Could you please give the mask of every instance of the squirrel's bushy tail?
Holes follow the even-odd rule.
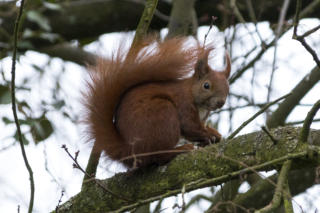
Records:
[[[194,66],[199,51],[199,47],[192,47],[186,44],[187,38],[175,38],[158,43],[152,41],[134,48],[130,50],[130,54],[125,54],[120,46],[118,52],[110,59],[102,59],[98,60],[97,65],[91,68],[90,75],[91,79],[87,83],[87,91],[85,91],[84,102],[86,110],[86,115],[85,122],[87,125],[89,137],[95,143],[95,147],[105,152],[111,159],[118,160],[127,156],[130,151],[130,146],[124,142],[114,125],[114,113],[122,95],[129,89],[136,85],[149,82],[167,81],[180,79],[190,75]]]

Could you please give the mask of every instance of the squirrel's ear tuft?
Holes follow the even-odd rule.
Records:
[[[197,76],[199,80],[200,79],[206,75],[210,71],[208,63],[208,58],[209,54],[212,49],[213,48],[208,48],[210,49],[203,50],[200,54],[195,66],[195,76]]]
[[[226,78],[228,79],[229,75],[230,77],[231,67],[231,61],[228,51],[225,52],[226,62],[226,67],[223,72],[224,73]]]

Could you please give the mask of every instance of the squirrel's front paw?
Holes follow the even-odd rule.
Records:
[[[215,129],[207,126],[206,129],[210,136],[210,142],[212,143],[216,143],[220,141],[221,139],[221,134]]]

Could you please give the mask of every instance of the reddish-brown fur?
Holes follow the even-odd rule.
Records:
[[[192,150],[193,144],[176,147],[179,137],[183,136],[188,140],[201,142],[205,145],[220,140],[220,134],[215,130],[204,126],[200,120],[198,109],[202,107],[209,110],[213,110],[222,106],[228,93],[228,85],[227,80],[230,70],[230,61],[228,57],[227,69],[223,72],[214,72],[208,65],[208,55],[211,49],[185,47],[186,39],[182,38],[174,38],[152,46],[143,45],[138,47],[127,56],[120,52],[109,61],[101,60],[91,73],[92,81],[88,83],[89,90],[86,96],[87,121],[90,136],[95,142],[98,148],[103,150],[111,159],[120,161],[128,167],[142,167],[153,163],[162,164],[168,162],[179,153]],[[204,89],[205,84],[210,84],[210,89]],[[195,74],[191,77],[192,70],[195,66]]]

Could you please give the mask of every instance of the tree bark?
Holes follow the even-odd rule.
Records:
[[[307,151],[310,145],[314,145],[318,151],[320,149],[320,130],[314,130],[310,132],[308,144],[300,143],[298,139],[300,128],[286,127],[274,129],[270,132],[279,139],[278,144],[274,145],[271,139],[263,132],[256,132],[240,136],[236,138],[189,153],[180,155],[166,166],[158,167],[151,167],[146,169],[117,174],[111,178],[103,180],[103,184],[114,193],[120,195],[126,199],[121,199],[111,195],[93,182],[89,183],[87,187],[74,197],[60,207],[59,212],[106,212],[120,209],[124,211],[155,200],[181,193],[182,188],[184,185],[187,192],[199,188],[216,185],[237,178],[246,173],[250,173],[258,171],[266,171],[279,168],[284,160],[274,161],[274,159],[280,159],[285,158],[294,160],[293,169],[297,169],[314,167],[320,163],[320,159],[318,156],[314,158],[307,158]],[[260,165],[271,161],[275,162],[256,169],[244,169],[248,166]]]

